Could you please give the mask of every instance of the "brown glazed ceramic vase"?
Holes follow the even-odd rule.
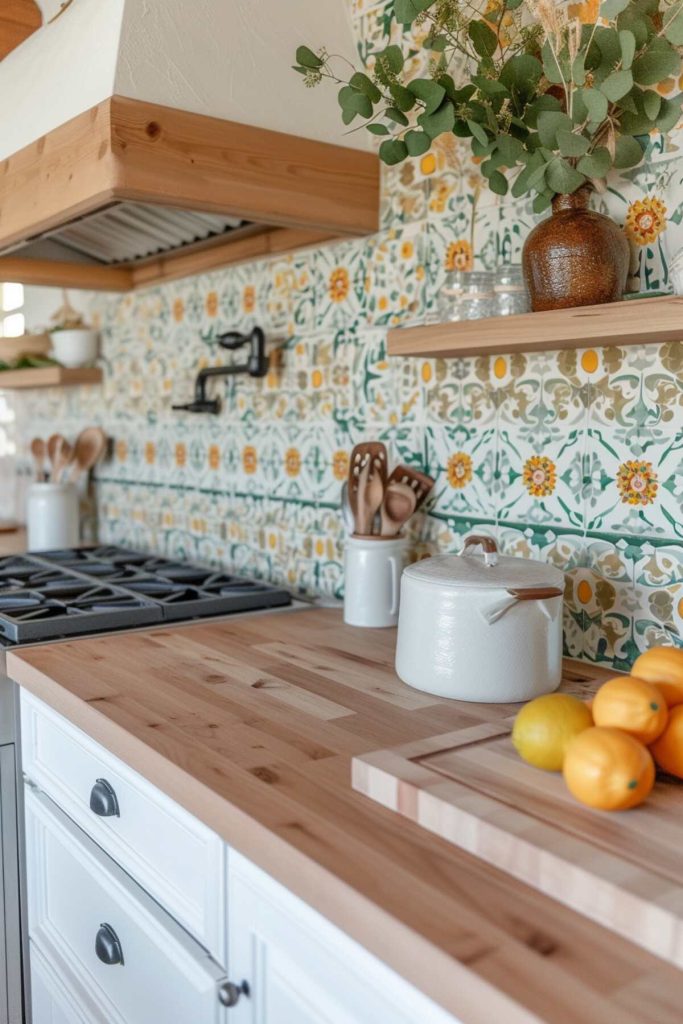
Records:
[[[613,302],[621,299],[626,283],[630,260],[629,245],[623,232],[610,218],[587,209],[591,190],[585,186],[572,194],[556,196],[552,204],[552,216],[538,224],[528,236],[524,246],[522,258],[524,275],[534,311],[539,311]]]

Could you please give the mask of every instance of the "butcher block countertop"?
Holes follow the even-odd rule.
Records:
[[[513,705],[476,705],[443,700],[404,686],[393,672],[395,630],[362,630],[343,625],[340,609],[315,609],[253,616],[45,645],[7,654],[8,673],[208,825],[232,845],[467,1024],[681,1024],[682,971],[351,789],[352,757],[510,716]]]

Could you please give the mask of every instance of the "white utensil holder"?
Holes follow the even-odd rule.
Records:
[[[36,482],[29,488],[27,507],[27,546],[30,551],[46,550],[63,547],[71,547],[79,544],[79,501],[76,487],[71,483],[51,483]]]
[[[408,540],[403,537],[382,538],[350,536],[346,539],[345,556],[344,610],[344,621],[349,625],[374,628],[396,626],[398,619],[401,575],[406,562]]]

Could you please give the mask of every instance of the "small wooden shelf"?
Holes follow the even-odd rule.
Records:
[[[388,352],[390,356],[452,357],[495,354],[617,345],[622,346],[646,343],[683,340],[683,296],[665,296],[646,299],[634,299],[609,304],[502,317],[392,329],[388,336]]]
[[[45,366],[47,367],[30,368],[4,371],[0,372],[0,390],[74,386],[74,385],[97,384],[102,382],[102,370],[98,368],[77,368],[71,369],[58,366]]]

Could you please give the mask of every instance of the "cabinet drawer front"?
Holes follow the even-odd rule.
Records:
[[[36,947],[31,943],[30,948],[31,982],[32,1024],[113,1024],[111,1019],[104,1016],[102,1010],[87,993],[76,993],[74,986],[69,987]]]
[[[21,691],[22,758],[25,775],[45,792],[82,828],[200,941],[219,962],[225,963],[225,849],[218,836],[77,728],[33,696]],[[109,791],[99,780],[103,780],[114,793],[119,813],[102,817],[89,808],[93,787],[97,785],[101,800]]]
[[[225,974],[206,952],[98,847],[44,796],[26,788],[26,836],[30,942],[73,993],[86,992],[100,1009],[103,1020],[115,1024],[150,1024],[156,1020],[169,1024],[219,1024],[226,1019],[217,992]],[[95,944],[100,935],[99,956]]]

